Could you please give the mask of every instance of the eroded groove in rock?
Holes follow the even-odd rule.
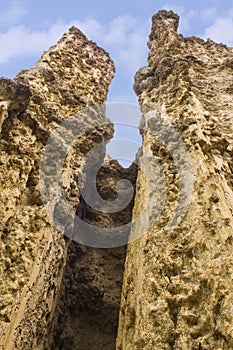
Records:
[[[233,349],[233,315],[232,302],[233,298],[232,257],[233,228],[232,215],[233,211],[232,172],[233,129],[232,88],[233,64],[233,49],[209,40],[205,41],[195,37],[184,38],[177,33],[179,18],[174,12],[161,11],[154,16],[148,45],[150,49],[148,67],[143,68],[137,73],[134,86],[143,112],[141,127],[143,142],[133,215],[135,219],[145,202],[147,209],[142,220],[133,227],[130,238],[140,238],[128,246],[122,297],[117,346],[118,350],[224,349]],[[178,202],[178,208],[174,205]]]
[[[125,245],[106,249],[96,248],[85,246],[72,240],[69,245],[66,266],[63,277],[59,303],[57,309],[58,316],[57,329],[52,349],[57,350],[61,349],[84,350],[88,349],[95,350],[114,350],[116,347],[116,342],[119,312],[121,291],[122,287],[126,247]],[[96,180],[99,193],[106,202],[106,207],[110,201],[115,199],[122,193],[116,192],[116,186],[119,180],[127,179],[135,186],[137,174],[137,167],[134,163],[127,169],[122,168],[120,164],[115,160],[106,157],[103,161],[102,165],[99,169]],[[104,227],[109,229],[109,235],[111,228],[119,228],[131,222],[133,203],[133,198],[127,207],[119,212],[109,213],[105,213],[101,211],[97,211],[82,199],[77,209],[77,214],[80,218],[94,227]],[[87,178],[85,184],[88,188],[88,194],[93,195],[90,187],[90,183]],[[81,236],[88,234],[85,230],[84,232],[78,232],[78,238],[81,242]],[[89,243],[95,244],[98,240],[98,236],[95,241]],[[127,196],[123,187],[121,191]]]
[[[0,123],[1,127],[0,186],[1,216],[0,228],[1,232],[1,291],[1,318],[0,347],[5,350],[16,349],[50,349],[53,341],[53,336],[57,323],[55,310],[59,295],[60,286],[67,257],[67,242],[53,223],[45,208],[39,185],[41,158],[52,132],[65,121],[73,117],[75,129],[83,130],[83,125],[88,125],[87,132],[83,133],[75,143],[64,164],[62,183],[63,189],[70,206],[70,211],[78,206],[80,196],[76,179],[83,166],[86,152],[100,142],[110,139],[113,134],[113,125],[105,116],[105,103],[109,85],[114,75],[114,65],[108,54],[94,43],[89,41],[78,29],[71,28],[69,33],[63,36],[59,43],[47,51],[33,69],[21,71],[14,80],[0,78]],[[48,165],[46,174],[48,182],[57,161],[55,157]],[[59,203],[59,198],[54,200],[50,209],[52,213]],[[51,185],[45,190],[50,194],[53,190],[53,184],[51,179]],[[89,263],[93,256],[89,256],[86,263]]]

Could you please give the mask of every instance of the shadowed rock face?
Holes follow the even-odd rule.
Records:
[[[59,302],[57,307],[58,319],[54,341],[52,349],[57,350],[61,349],[84,350],[88,349],[97,350],[114,350],[116,347],[116,342],[120,301],[123,278],[126,246],[104,249],[98,248],[86,247],[73,241],[69,245],[67,256],[67,262],[63,276]],[[98,191],[102,198],[107,202],[114,200],[119,195],[121,195],[121,191],[116,192],[116,185],[119,180],[127,179],[135,186],[137,174],[137,167],[134,163],[127,169],[122,168],[120,164],[115,160],[106,157],[101,167],[100,167],[96,178]],[[109,229],[109,236],[111,228],[118,228],[119,232],[121,227],[131,222],[133,204],[133,200],[121,211],[114,213],[106,213],[96,210],[87,204],[82,197],[80,203],[77,209],[77,214],[80,218],[93,227],[104,227]],[[79,238],[85,236],[86,231],[82,232],[78,232]],[[89,186],[91,182],[86,179],[85,186]],[[125,189],[121,190],[125,195]]]
[[[143,139],[142,154],[136,188],[136,193],[133,217],[137,216],[141,209],[142,203],[147,201],[148,209],[142,221],[132,228],[131,237],[144,233],[136,242],[130,244],[127,251],[117,345],[117,350],[214,349],[233,349],[233,291],[232,268],[233,264],[232,251],[233,224],[232,219],[233,206],[232,165],[233,134],[232,75],[233,49],[209,40],[205,41],[194,37],[184,38],[177,33],[179,17],[172,12],[161,11],[153,17],[152,28],[148,44],[150,51],[147,67],[140,69],[136,75],[134,88],[138,96],[143,113],[140,127]],[[166,180],[163,185],[161,172],[157,170],[158,163]],[[157,202],[161,204],[162,210],[158,210]],[[157,220],[153,220],[158,211]],[[165,190],[160,191],[164,184]],[[148,228],[143,231],[145,224]],[[178,201],[178,210],[175,205]]]

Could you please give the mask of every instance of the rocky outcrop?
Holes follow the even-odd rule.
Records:
[[[154,16],[148,44],[150,51],[147,67],[141,68],[136,75],[134,87],[142,112],[140,127],[143,144],[137,156],[137,164],[124,169],[115,161],[106,156],[105,146],[114,134],[113,125],[105,115],[105,102],[109,86],[114,74],[114,65],[108,54],[88,39],[77,28],[71,28],[55,46],[45,53],[33,69],[21,71],[14,80],[0,78],[0,128],[1,136],[0,155],[1,245],[0,268],[1,279],[0,346],[2,350],[89,349],[118,350],[233,349],[233,280],[232,263],[233,225],[232,221],[233,201],[232,159],[233,151],[232,95],[233,49],[209,40],[205,41],[194,37],[184,38],[177,32],[179,17],[171,11],[160,11]],[[125,244],[129,241],[125,263]]]
[[[105,103],[109,85],[114,73],[114,65],[108,54],[94,43],[89,41],[78,29],[71,28],[69,33],[64,35],[58,44],[45,53],[33,69],[21,71],[14,80],[0,78],[0,85],[1,164],[0,183],[1,211],[0,229],[1,233],[1,257],[0,261],[1,275],[1,308],[0,312],[1,320],[0,348],[5,349],[50,349],[53,342],[54,327],[56,329],[56,306],[59,298],[63,272],[67,262],[67,240],[64,236],[66,225],[60,231],[53,219],[53,214],[59,205],[59,198],[55,196],[50,204],[46,196],[56,190],[53,171],[60,159],[51,157],[48,164],[41,168],[41,159],[52,133],[65,121],[73,118],[73,134],[80,128],[82,132],[64,159],[62,181],[62,187],[69,205],[70,211],[75,210],[79,204],[80,195],[76,177],[82,170],[85,163],[85,154],[97,144],[110,139],[113,134],[113,125],[105,116]],[[61,219],[64,212],[60,211],[55,218],[62,224]],[[45,175],[41,186],[41,174],[44,170]],[[59,149],[55,149],[53,154],[59,156]],[[87,263],[92,263],[92,258],[90,254]],[[104,158],[104,151],[98,156]]]
[[[233,206],[232,166],[233,162],[233,138],[232,75],[233,49],[209,40],[205,41],[195,37],[184,38],[177,33],[179,18],[174,12],[160,11],[153,17],[152,28],[148,44],[150,51],[147,67],[140,69],[136,75],[134,89],[138,96],[143,115],[140,128],[143,139],[142,153],[136,188],[136,194],[133,218],[135,222],[130,235],[130,242],[127,251],[117,345],[117,350],[225,349],[233,349],[233,283],[232,266],[233,222],[232,218]],[[143,212],[139,221],[135,219]]]

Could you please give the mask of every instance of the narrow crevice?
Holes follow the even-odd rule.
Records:
[[[114,350],[116,347],[116,342],[121,292],[123,281],[124,267],[126,252],[126,245],[106,248],[98,248],[80,244],[81,238],[87,232],[78,232],[78,241],[73,239],[69,241],[67,256],[67,261],[63,276],[58,306],[56,311],[57,317],[56,333],[54,339],[52,350],[100,350]],[[119,191],[124,191],[124,188],[120,189],[116,187],[117,183],[123,179],[129,180],[135,190],[137,174],[137,165],[133,163],[129,168],[125,169],[115,160],[106,157],[98,170],[96,180],[96,187],[99,194],[106,203],[114,201],[120,195]],[[88,196],[84,199],[82,195],[80,197],[80,203],[77,209],[76,214],[81,220],[93,227],[104,228],[108,228],[110,233],[112,228],[119,228],[128,225],[129,232],[134,202],[134,196],[125,208],[115,213],[108,213],[97,210],[88,204]],[[86,172],[84,187],[80,192],[92,195],[89,180]]]

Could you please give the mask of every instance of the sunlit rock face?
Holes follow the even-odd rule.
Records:
[[[225,349],[233,349],[233,259],[232,255],[233,233],[233,182],[232,178],[233,132],[232,80],[233,74],[233,49],[209,40],[205,41],[195,37],[184,38],[177,33],[179,18],[174,12],[160,11],[152,18],[152,28],[148,44],[150,50],[147,67],[140,69],[136,75],[134,87],[143,113],[140,127],[143,140],[142,153],[137,183],[133,219],[146,207],[143,216],[132,228],[131,239],[127,251],[117,344],[117,350]]]
[[[0,78],[0,130],[1,134],[0,155],[1,243],[0,270],[1,276],[0,349],[37,350],[112,350],[233,349],[233,272],[232,268],[233,202],[232,158],[233,146],[232,97],[233,49],[209,40],[205,41],[194,37],[184,38],[177,32],[179,17],[171,11],[160,11],[152,18],[152,28],[148,44],[150,51],[147,66],[136,72],[134,88],[143,114],[139,128],[144,142],[135,163],[125,170],[117,161],[106,156],[105,144],[113,137],[114,129],[104,110],[109,86],[114,74],[114,65],[108,54],[74,27],[54,46],[49,49],[32,69],[23,70],[13,80]],[[109,206],[120,203],[128,198],[127,206],[114,211],[107,211]],[[127,180],[133,185],[131,191],[122,180]],[[125,245],[129,239],[127,251]]]
[[[56,192],[58,184],[54,179],[53,171],[59,159],[59,149],[55,150],[46,167],[41,169],[41,161],[46,145],[52,134],[61,124],[73,118],[73,132],[81,131],[71,150],[67,151],[63,169],[61,185],[69,204],[69,212],[75,211],[79,205],[80,196],[77,181],[77,177],[84,167],[86,153],[97,144],[112,137],[113,133],[113,125],[105,116],[105,103],[109,85],[114,75],[114,64],[107,53],[85,37],[79,30],[72,28],[55,46],[49,49],[32,69],[21,71],[14,80],[0,78],[0,130],[1,134],[0,177],[1,219],[0,225],[1,235],[1,254],[0,263],[1,273],[0,344],[2,349],[48,349],[52,347],[54,330],[57,324],[56,306],[60,296],[60,286],[67,261],[67,243],[69,239],[64,236],[68,224],[60,228],[53,223],[54,210],[59,202],[59,197],[54,196],[53,201],[48,205],[46,196]],[[41,183],[41,171],[46,175],[44,187]],[[99,156],[104,158],[104,146]],[[60,220],[64,210],[56,219]],[[91,263],[91,255],[87,262]]]

